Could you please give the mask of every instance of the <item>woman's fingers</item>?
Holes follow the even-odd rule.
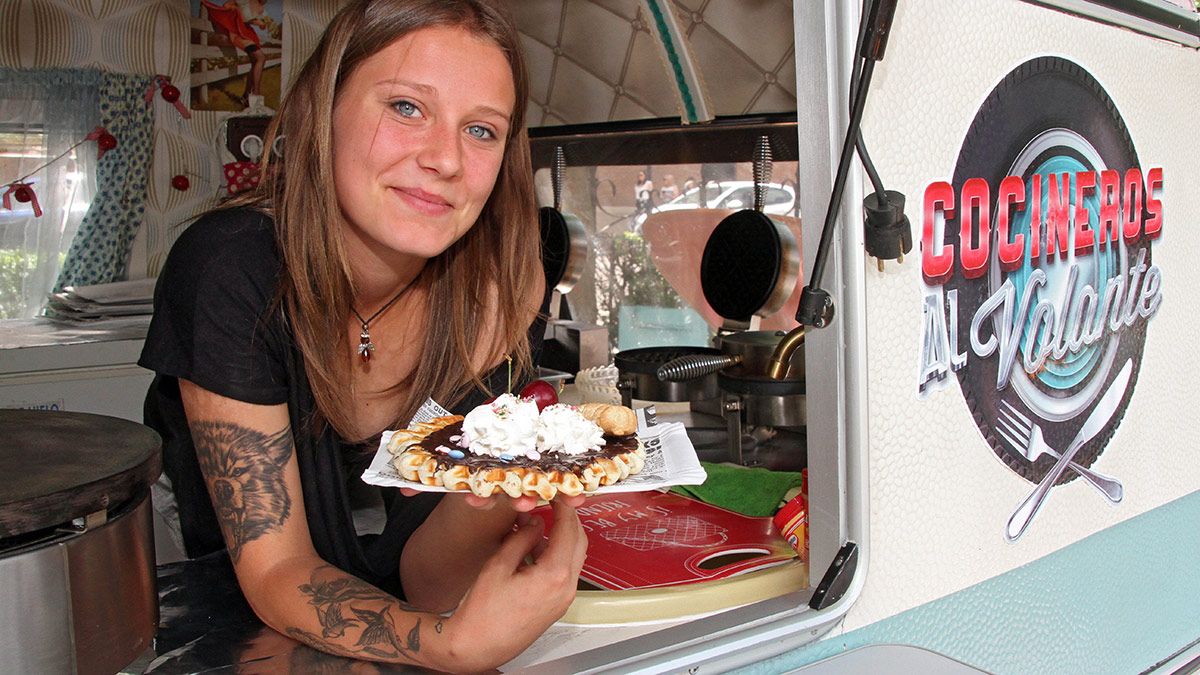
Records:
[[[528,512],[517,512],[515,520],[515,525],[518,529],[533,520],[538,520],[540,524],[544,527],[545,521],[539,516],[532,515]],[[535,545],[530,554],[531,560],[536,561],[541,557],[547,546],[546,537],[542,537]]]
[[[511,574],[517,570],[528,555],[541,566],[560,568],[564,574],[570,576],[572,586],[586,557],[587,539],[574,508],[568,505],[553,501],[554,521],[548,536],[549,542],[543,537],[544,521],[540,518],[519,514],[514,532],[506,537],[485,568],[485,574],[490,567],[492,573]]]
[[[510,574],[515,571],[543,538],[544,524],[540,518],[532,518],[526,523],[516,528],[511,534],[507,535],[497,550],[493,555],[481,576],[486,572],[488,567],[494,562],[503,573]]]
[[[512,498],[502,494],[489,497],[481,497],[469,492],[463,492],[463,497],[468,505],[483,510],[493,509],[499,502],[505,502],[514,510],[518,512],[528,512],[536,508],[539,504],[538,497],[524,496]],[[581,506],[586,500],[586,495],[568,496],[559,494],[551,501],[561,503],[573,508]],[[420,493],[418,491],[407,488],[401,488],[402,495],[409,497]]]
[[[555,497],[556,501],[560,501],[571,507],[576,508],[580,507],[585,503],[587,496],[582,494],[574,496],[569,496],[560,494]]]
[[[551,502],[554,512],[554,522],[548,535],[550,541],[538,561],[554,565],[562,565],[577,576],[586,556],[587,540],[574,507],[555,499]]]
[[[472,493],[466,493],[464,496],[465,501],[468,505],[481,510],[488,510],[494,508],[496,504],[496,499],[491,497],[480,497]]]
[[[588,546],[588,540],[584,529],[574,506],[564,504],[561,508],[569,513],[570,518],[575,536],[573,556],[571,564],[577,576],[584,563]]]
[[[540,560],[548,546],[547,540],[543,537],[536,543],[530,554],[531,559],[535,562]]]
[[[462,635],[464,640],[496,642],[488,648],[494,650],[513,649],[515,654],[566,612],[576,593],[577,580],[586,548],[586,539],[573,506],[554,500],[554,521],[548,542],[543,535],[543,518],[522,513],[515,514],[515,520],[522,525],[508,535],[482,568],[475,583],[446,625],[453,626],[451,638]],[[525,564],[525,558],[532,553],[537,564]]]
[[[515,510],[519,512],[527,512],[532,510],[538,506],[538,500],[536,497],[522,496],[512,500],[512,505]]]
[[[464,499],[469,506],[483,510],[489,510],[496,507],[497,503],[505,503],[513,510],[519,512],[527,512],[537,507],[538,501],[536,497],[523,496],[516,498],[511,498],[506,495],[499,495],[488,497],[480,497],[472,493],[464,493]]]
[[[516,498],[510,498],[504,496],[499,499],[509,499],[513,509],[519,512],[527,512],[532,510],[540,504],[538,497],[528,496],[523,496]],[[560,494],[554,497],[553,501],[560,501],[572,507],[577,507],[582,505],[586,499],[585,495],[569,496]]]

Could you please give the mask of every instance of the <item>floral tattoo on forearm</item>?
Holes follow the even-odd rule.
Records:
[[[309,604],[314,607],[322,632],[320,637],[299,627],[288,629],[288,635],[314,647],[344,656],[359,656],[363,653],[380,658],[394,658],[399,656],[417,654],[420,650],[420,634],[421,618],[417,618],[415,623],[402,640],[396,626],[393,608],[399,613],[417,611],[413,607],[396,599],[380,590],[331,566],[324,566],[314,571],[308,584],[300,585],[299,590],[308,597]],[[357,636],[354,646],[358,651],[328,641],[346,637],[347,631],[352,631],[350,637]]]
[[[189,424],[201,470],[207,479],[216,516],[226,536],[227,547],[232,561],[237,562],[245,544],[281,527],[291,512],[291,500],[284,483],[284,467],[293,454],[293,442],[290,427],[270,435],[230,423],[201,421]]]

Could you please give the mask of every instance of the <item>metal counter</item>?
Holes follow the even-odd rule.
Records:
[[[255,615],[243,597],[227,555],[223,551],[201,558],[159,566],[158,571],[160,621],[153,651],[125,672],[164,675],[191,673],[318,673],[322,672],[395,673],[426,672],[421,669],[376,664],[329,655],[300,644],[264,625]]]

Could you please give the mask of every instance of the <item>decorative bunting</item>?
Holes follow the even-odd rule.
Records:
[[[147,88],[145,94],[145,99],[147,107],[152,104],[155,88],[159,89],[164,100],[172,104],[184,119],[190,119],[191,115],[189,110],[180,100],[181,91],[172,84],[169,76],[159,74],[155,75],[151,83]]]
[[[83,139],[97,141],[98,151],[97,159],[102,158],[105,152],[116,148],[118,144],[117,138],[109,132],[103,126],[98,126]],[[73,147],[77,147],[78,143]]]
[[[109,132],[102,126],[97,126],[82,139],[74,144],[58,155],[39,166],[25,175],[4,185],[6,189],[3,195],[3,207],[12,211],[11,199],[24,203],[31,203],[35,217],[40,217],[42,212],[32,185],[28,180],[39,172],[66,156],[85,141],[96,141],[98,149],[97,159],[102,158],[105,152],[116,148],[118,144],[116,137]]]
[[[7,188],[2,197],[2,203],[4,208],[13,211],[12,198],[21,203],[30,203],[35,217],[41,217],[42,213],[37,197],[36,193],[33,188],[32,184],[24,182],[14,182],[7,185]]]

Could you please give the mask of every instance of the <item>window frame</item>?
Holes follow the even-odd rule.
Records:
[[[1022,0],[1030,4],[1047,7],[1084,17],[1103,23],[1124,27],[1137,32],[1178,43],[1189,48],[1200,48],[1200,13],[1189,11],[1161,0]]]

